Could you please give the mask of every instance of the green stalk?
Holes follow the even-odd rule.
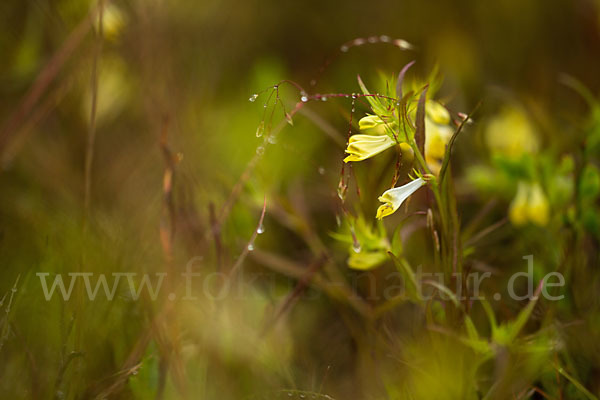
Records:
[[[439,181],[435,178],[430,181],[432,181],[431,188],[435,198],[440,217],[442,228],[441,240],[442,250],[443,267],[447,283],[451,279],[452,270],[451,255],[449,251],[448,238],[448,231],[449,223],[447,209],[440,192]],[[414,139],[411,139],[409,143],[415,154],[415,156],[422,170],[428,174],[433,176],[424,159]]]

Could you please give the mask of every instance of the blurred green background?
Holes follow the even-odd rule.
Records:
[[[410,74],[423,80],[436,64],[445,80],[438,95],[451,110],[469,112],[481,101],[482,116],[456,151],[456,172],[466,177],[470,164],[487,160],[479,123],[501,103],[519,104],[530,112],[549,164],[586,147],[586,131],[599,128],[584,98],[563,82],[573,76],[592,94],[600,92],[600,2],[591,0],[355,1],[116,0],[101,2],[82,0],[3,0],[0,9],[0,297],[6,293],[0,309],[0,398],[45,398],[201,398],[212,399],[333,397],[337,399],[482,398],[491,384],[474,366],[473,355],[440,337],[422,339],[423,317],[412,305],[404,305],[381,325],[367,323],[344,296],[315,284],[292,303],[266,333],[264,325],[280,308],[314,258],[329,247],[340,267],[332,275],[348,278],[345,249],[331,238],[340,214],[336,195],[352,102],[345,98],[308,103],[288,126],[281,109],[276,107],[273,126],[285,126],[273,145],[256,136],[270,86],[288,78],[312,93],[358,93],[357,74],[371,87],[384,89],[379,76],[393,77],[408,61],[417,60]],[[507,225],[477,253],[477,260],[501,270],[522,270],[523,254],[539,253],[546,272],[557,269],[564,251],[574,264],[571,294],[547,324],[573,327],[560,331],[575,384],[565,377],[547,385],[555,373],[540,372],[558,353],[524,361],[524,369],[502,375],[502,353],[481,370],[523,398],[543,398],[531,388],[544,387],[549,398],[587,398],[579,385],[598,395],[600,370],[597,253],[597,225],[575,241],[580,247],[569,248],[570,230],[556,224],[547,230],[519,231]],[[204,274],[234,266],[255,230],[265,196],[268,203],[264,227],[243,267],[252,273],[243,296],[219,301],[169,301],[164,290],[158,300],[134,300],[122,284],[114,301],[86,301],[80,284],[71,300],[44,300],[36,273],[96,272],[181,273],[192,256],[203,257],[194,268]],[[456,180],[464,222],[474,217],[490,198],[472,188],[470,179]],[[365,44],[340,53],[343,43],[373,35],[404,39],[415,47],[404,51],[388,43]],[[487,221],[491,224],[506,214],[513,193],[497,197]],[[290,112],[301,95],[290,85],[281,85],[281,99]],[[522,305],[508,301],[497,308],[500,320],[515,317]],[[376,196],[355,208],[373,216]],[[253,158],[256,164],[237,190],[236,183]],[[353,124],[368,111],[365,102],[358,102]],[[174,277],[167,282],[179,297],[184,289]],[[412,241],[415,253],[428,249],[422,238]],[[358,181],[369,181],[369,171],[355,168]],[[484,381],[476,390],[468,391],[461,382]],[[389,183],[388,177],[370,184],[380,189]],[[215,234],[213,219],[226,215]],[[165,173],[174,172],[173,184],[165,183]],[[102,30],[95,10],[102,6]],[[566,208],[553,210],[559,219]],[[423,368],[429,374],[410,374]]]

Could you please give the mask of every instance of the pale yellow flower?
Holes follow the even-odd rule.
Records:
[[[529,197],[529,209],[528,211],[529,219],[531,222],[540,226],[544,226],[547,225],[549,218],[549,204],[547,199],[540,185],[536,183],[531,187]]]
[[[540,185],[537,182],[531,185],[524,182],[519,182],[516,196],[511,203],[509,211],[509,217],[512,223],[517,226],[524,225],[529,222],[541,226],[547,225],[549,218],[549,203]]]
[[[511,204],[509,210],[509,217],[512,223],[518,226],[526,224],[528,221],[528,208],[529,190],[529,186],[524,182],[519,182],[516,195]]]
[[[396,126],[395,122],[391,121],[386,123],[383,119],[376,115],[367,115],[359,120],[359,128],[361,131],[365,131],[365,133],[373,135],[387,135],[386,130],[394,129]]]
[[[394,213],[408,197],[412,195],[417,190],[426,183],[422,178],[418,178],[402,186],[388,190],[379,197],[380,202],[385,203],[378,208],[376,218],[381,219],[384,217]]]
[[[535,130],[532,124],[525,113],[519,109],[514,107],[506,107],[495,117],[489,122],[485,132],[485,136],[488,147],[494,152],[500,154],[510,157],[518,157],[525,153],[535,153],[538,149],[539,145]]]
[[[383,124],[383,120],[379,117],[375,115],[367,115],[359,120],[359,128],[360,130],[364,130],[374,128],[381,124]]]
[[[432,100],[428,100],[426,104],[426,111],[427,117],[431,118],[431,121],[437,124],[443,125],[447,125],[451,122],[451,118],[450,114],[446,108],[440,103]]]
[[[110,3],[105,6],[103,12],[102,23],[103,33],[104,37],[110,40],[116,40],[120,35],[123,29],[126,24],[126,15],[115,5]],[[98,22],[96,19],[95,24],[97,30],[98,26]]]
[[[440,171],[443,159],[446,151],[446,147],[450,140],[454,131],[452,127],[447,125],[450,121],[450,116],[448,112],[443,106],[436,102],[430,102],[427,104],[436,104],[433,112],[434,116],[430,118],[429,111],[425,119],[425,160],[429,168],[433,174],[438,175]]]
[[[344,162],[357,161],[361,161],[374,156],[394,146],[397,143],[387,135],[371,135],[357,134],[351,136],[348,143],[348,148],[344,151],[349,154],[344,160]]]

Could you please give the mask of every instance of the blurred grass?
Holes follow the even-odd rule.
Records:
[[[583,98],[559,81],[563,74],[575,77],[596,97],[600,90],[600,14],[598,1],[467,1],[449,2],[385,1],[374,4],[355,1],[341,3],[209,0],[198,2],[150,0],[106,2],[118,16],[107,14],[98,66],[98,91],[91,90],[94,31],[82,36],[33,105],[22,102],[79,24],[93,26],[90,15],[97,2],[81,0],[2,1],[1,5],[0,68],[0,299],[7,292],[0,314],[0,392],[2,398],[203,398],[212,399],[333,397],[337,399],[470,398],[587,398],[600,392],[599,306],[597,177],[598,153],[593,145],[600,123]],[[218,233],[209,214],[210,203],[219,214],[263,139],[255,137],[268,93],[249,103],[249,96],[288,78],[315,92],[358,93],[357,74],[371,87],[378,87],[380,73],[390,76],[416,58],[411,77],[425,78],[433,65],[438,64],[446,80],[439,95],[452,110],[470,111],[483,98],[483,107],[474,127],[457,144],[452,162],[462,224],[467,225],[492,198],[492,208],[473,229],[478,231],[505,217],[516,188],[516,177],[528,175],[526,165],[493,158],[485,146],[485,125],[503,104],[516,104],[529,112],[544,151],[533,158],[541,165],[543,183],[552,182],[562,158],[572,153],[574,171],[590,171],[580,205],[553,199],[555,223],[547,229],[504,225],[476,243],[469,258],[473,268],[489,268],[496,274],[487,291],[493,293],[504,284],[510,272],[523,270],[523,254],[536,254],[536,278],[565,267],[569,286],[564,300],[536,311],[519,342],[505,348],[494,342],[485,311],[475,305],[471,314],[480,335],[497,351],[490,360],[460,341],[462,328],[450,325],[451,333],[431,331],[430,321],[444,325],[444,309],[429,310],[427,315],[406,301],[375,322],[363,313],[378,302],[369,300],[369,279],[380,282],[393,267],[389,261],[358,287],[358,299],[350,299],[347,284],[358,276],[346,268],[347,248],[331,238],[341,215],[336,192],[350,114],[350,98],[308,103],[289,127],[280,108],[275,110],[274,124],[283,123],[276,143],[267,145]],[[71,300],[44,300],[36,273],[96,272],[181,273],[192,256],[202,256],[194,291],[199,293],[220,256],[223,269],[234,264],[256,228],[265,194],[268,205],[264,227],[243,267],[248,274],[241,298],[169,302],[164,290],[159,299],[134,301],[123,285],[114,301],[86,301],[80,285]],[[432,245],[420,222],[393,217],[404,231],[406,256],[414,265],[431,263]],[[391,181],[390,155],[355,166],[353,173],[364,193],[378,193]],[[409,53],[383,43],[353,48],[332,61],[314,89],[309,84],[325,61],[350,39],[383,34],[410,41],[418,50]],[[329,258],[310,285],[265,334],[264,325],[301,280],[311,262],[326,252]],[[177,160],[173,189],[174,209],[165,219],[163,180],[165,165],[158,141],[163,128]],[[93,95],[98,99],[91,179],[91,212],[84,228],[85,159]],[[353,183],[348,192],[353,212],[374,216],[376,198],[358,197]],[[160,218],[175,226],[172,261],[160,245]],[[513,321],[525,304],[506,300],[493,309],[500,321]],[[289,111],[299,99],[299,92],[281,84],[281,96]],[[370,109],[358,101],[353,123]],[[167,282],[179,296],[186,290],[178,280]],[[422,193],[410,206],[428,201]],[[223,246],[215,251],[215,234]],[[555,372],[561,364],[567,375]]]

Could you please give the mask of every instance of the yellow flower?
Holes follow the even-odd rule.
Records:
[[[359,122],[359,129],[362,130],[370,129],[376,127],[384,122],[383,121],[382,119],[375,115],[367,115],[367,116],[360,119]]]
[[[377,135],[386,135],[386,129],[392,129],[396,126],[395,122],[388,122],[386,127],[386,123],[383,119],[376,115],[368,115],[359,120],[359,128],[361,131],[365,131],[370,134]]]
[[[426,183],[422,178],[418,178],[400,187],[390,189],[383,193],[379,198],[380,202],[385,203],[378,208],[376,218],[380,219],[393,213],[400,207],[403,202],[417,190]]]
[[[524,182],[518,182],[517,194],[511,203],[509,210],[509,217],[512,223],[518,226],[526,224],[528,220],[528,208],[529,186]]]
[[[446,109],[438,103],[431,102],[432,104],[436,104],[447,113],[444,115],[440,110],[436,111],[436,115],[432,118],[428,115],[425,119],[425,159],[429,168],[435,175],[439,174],[446,149],[446,147],[452,136],[454,131],[450,126],[436,122],[437,121],[450,121],[450,117]]]
[[[540,185],[536,183],[532,186],[530,190],[529,203],[529,220],[534,223],[540,226],[544,226],[548,223],[549,217],[549,206],[548,201]]]
[[[524,112],[514,107],[506,107],[495,117],[489,123],[485,132],[486,141],[489,148],[494,152],[510,157],[518,157],[525,153],[535,153],[538,149],[539,145],[534,128],[530,121]]]
[[[118,7],[111,3],[108,3],[103,10],[102,25],[104,37],[110,40],[116,40],[120,34],[124,27],[126,23],[126,18],[124,14]],[[95,21],[96,29],[98,28],[98,23],[99,22]]]
[[[448,111],[441,103],[432,100],[428,100],[426,104],[426,111],[427,117],[431,118],[431,121],[437,124],[444,125],[448,125],[451,121],[450,113]]]
[[[402,141],[399,145],[402,157],[402,164],[410,167],[414,159],[414,151],[411,146],[407,143]]]
[[[547,225],[549,218],[549,203],[540,185],[537,183],[530,185],[524,182],[519,182],[516,196],[510,206],[509,213],[509,217],[512,223],[517,226],[524,225],[529,222],[541,226]]]
[[[344,151],[349,154],[344,160],[344,162],[357,161],[361,161],[374,156],[394,146],[397,143],[387,135],[376,136],[372,135],[357,134],[350,137],[348,144],[348,148]]]

